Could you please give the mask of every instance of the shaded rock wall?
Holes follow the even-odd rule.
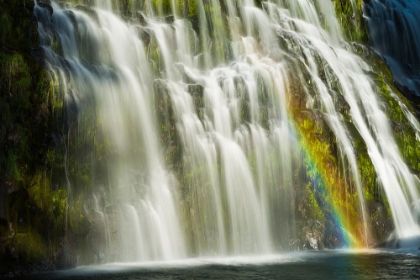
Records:
[[[11,271],[17,267],[43,263],[43,266],[50,266],[58,257],[58,251],[64,230],[64,212],[66,204],[66,190],[61,186],[51,184],[50,175],[56,151],[60,149],[60,140],[61,114],[59,109],[63,101],[54,97],[54,88],[51,82],[50,75],[43,66],[42,52],[38,48],[37,22],[32,13],[34,2],[30,0],[23,1],[3,0],[0,5],[0,152],[0,255],[2,260],[0,264],[0,273]]]

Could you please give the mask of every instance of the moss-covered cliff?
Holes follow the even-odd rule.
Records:
[[[107,185],[106,176],[97,179],[92,174],[105,174],[106,162],[116,156],[110,150],[105,138],[95,136],[98,132],[95,108],[86,106],[83,116],[83,127],[86,131],[85,138],[68,137],[77,134],[77,126],[63,114],[63,101],[58,93],[59,85],[53,82],[43,64],[42,51],[38,49],[37,23],[32,14],[33,1],[0,0],[0,248],[0,255],[5,261],[0,264],[0,274],[17,266],[43,263],[47,266],[62,264],[74,265],[75,252],[69,252],[83,246],[91,251],[85,261],[91,263],[100,257],[93,254],[87,236],[91,229],[91,240],[102,235],[94,231],[98,219],[89,202],[92,185]],[[344,243],[334,215],[335,207],[346,213],[349,224],[354,226],[354,233],[364,235],[358,207],[358,195],[349,176],[349,171],[339,159],[339,150],[336,139],[317,108],[307,108],[307,94],[300,80],[290,76],[289,93],[289,110],[300,136],[300,146],[307,148],[295,157],[301,157],[303,163],[293,175],[296,188],[296,214],[299,229],[297,242],[292,248],[311,248],[316,249],[341,247]],[[377,88],[392,124],[401,153],[414,173],[419,174],[420,143],[417,134],[410,123],[407,112],[415,113],[415,107],[406,100],[393,85],[392,76],[382,61],[368,49],[368,33],[363,20],[361,0],[335,0],[336,12],[347,40],[354,42],[345,46],[351,48],[373,67],[372,79],[376,81]],[[385,238],[393,228],[386,199],[377,183],[376,174],[364,143],[349,120],[348,129],[352,131],[365,197],[368,203],[368,213],[372,226],[370,245]],[[189,167],[187,160],[182,161],[182,151],[174,113],[163,84],[155,82],[155,107],[166,164],[178,176],[179,181],[187,186],[194,181],[194,172],[184,173],[184,168]],[[195,24],[197,19],[197,0],[177,1],[176,13],[188,18]],[[122,16],[132,19],[140,15],[130,12],[143,7],[136,7],[136,1],[118,1]],[[203,106],[202,88],[190,84],[189,90],[199,113]],[[151,1],[155,12],[163,16],[171,15],[170,1]],[[337,103],[344,118],[349,119],[348,106],[338,95]],[[71,193],[72,199],[68,201],[68,179],[76,186]],[[327,194],[322,184],[336,186]],[[149,57],[159,55],[149,47]],[[69,149],[68,158],[64,157],[64,149]],[[316,240],[316,248],[308,240]],[[222,27],[224,22],[221,18],[218,22]]]
[[[66,190],[60,186],[52,186],[50,178],[52,163],[51,157],[59,145],[58,138],[60,123],[60,114],[55,114],[55,105],[49,74],[44,67],[38,50],[37,33],[37,22],[32,13],[34,1],[1,0],[0,5],[0,167],[0,255],[2,260],[0,264],[0,274],[17,266],[39,263],[48,259],[52,261],[64,234],[64,216],[66,204]]]

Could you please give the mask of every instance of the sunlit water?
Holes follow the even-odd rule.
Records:
[[[406,251],[339,251],[317,252],[300,252],[262,257],[251,257],[208,259],[197,259],[173,262],[111,264],[91,267],[83,267],[72,270],[39,274],[24,278],[27,279],[133,279],[420,279],[420,251],[416,250]]]

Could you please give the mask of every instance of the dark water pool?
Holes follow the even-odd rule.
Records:
[[[420,279],[420,251],[413,250],[411,251],[340,251],[320,252],[290,253],[264,257],[249,257],[214,259],[196,259],[177,262],[163,263],[133,264],[112,264],[96,266],[82,267],[78,269],[33,275],[24,279],[127,279],[400,279]]]

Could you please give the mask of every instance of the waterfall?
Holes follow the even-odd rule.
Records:
[[[409,237],[420,233],[409,204],[419,199],[418,189],[419,181],[402,159],[373,80],[366,73],[371,69],[363,60],[347,50],[330,0],[283,0],[264,2],[260,8],[251,0],[218,1],[199,0],[194,1],[130,1],[134,8],[124,15],[113,1],[85,1],[84,5],[52,3],[53,13],[39,6],[34,9],[39,25],[40,43],[48,66],[64,92],[66,122],[63,129],[71,137],[92,139],[88,153],[78,155],[80,170],[87,157],[93,158],[102,152],[101,159],[87,164],[92,170],[91,184],[82,187],[93,192],[94,207],[86,206],[86,212],[100,220],[105,242],[96,241],[100,251],[106,252],[105,261],[142,261],[179,259],[192,256],[216,256],[270,253],[289,249],[296,234],[296,207],[295,179],[302,164],[301,149],[292,118],[293,87],[299,85],[304,103],[298,110],[319,112],[336,139],[339,159],[348,169],[346,176],[355,190],[364,238],[369,239],[369,218],[364,196],[363,182],[357,164],[357,152],[347,124],[352,123],[362,138],[381,185],[388,199],[398,237]],[[338,99],[348,106],[348,121],[336,104]],[[418,132],[419,124],[405,107],[405,112]]]
[[[419,1],[413,0],[390,0],[382,1],[375,0],[367,2],[364,8],[364,12],[365,16],[368,20],[369,31],[373,48],[383,56],[393,75],[397,83],[403,87],[407,88],[404,93],[413,98],[420,96],[420,79],[419,75],[420,67],[420,20],[418,16],[420,12],[420,5]]]

